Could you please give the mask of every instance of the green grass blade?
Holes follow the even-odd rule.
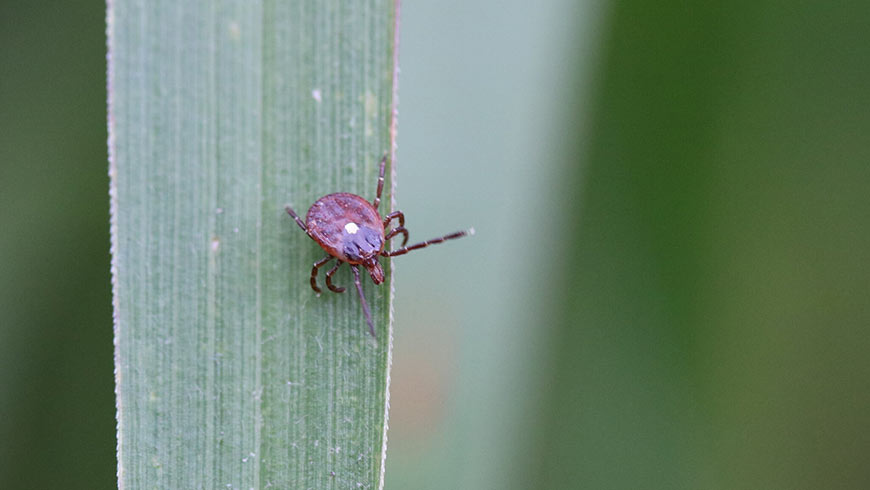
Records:
[[[324,254],[282,210],[287,203],[301,213],[321,195],[342,190],[373,198],[380,156],[392,149],[396,7],[391,0],[301,2],[153,1],[112,0],[108,9],[111,190],[119,476],[120,488],[378,488],[382,479],[389,365],[391,273],[383,286],[363,285],[380,335],[371,339],[352,287],[344,294],[314,294],[307,283],[311,265]],[[337,285],[352,286],[347,267],[334,277]]]

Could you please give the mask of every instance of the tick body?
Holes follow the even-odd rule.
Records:
[[[368,201],[357,195],[346,193],[335,193],[323,197],[314,203],[308,211],[306,219],[307,233],[331,256],[352,265],[363,265],[369,272],[376,285],[384,281],[384,272],[377,259],[383,251],[385,240],[384,226],[376,209]]]
[[[289,205],[284,208],[297,223],[328,255],[313,265],[310,280],[311,288],[318,293],[322,291],[317,285],[316,278],[319,268],[335,258],[338,262],[326,274],[326,285],[332,292],[341,293],[346,289],[332,285],[331,279],[342,263],[348,263],[354,276],[354,281],[371,335],[375,333],[370,311],[364,297],[360,280],[359,266],[364,267],[376,285],[384,282],[384,272],[379,260],[380,256],[389,257],[406,254],[410,251],[464,236],[470,232],[461,231],[405,247],[409,236],[403,212],[397,211],[381,217],[378,210],[383,188],[386,159],[386,154],[380,163],[376,197],[371,203],[358,195],[347,193],[336,193],[327,195],[317,200],[308,210],[304,223]],[[402,248],[390,251],[385,250],[385,244],[399,234],[403,235]],[[398,219],[398,225],[391,228],[391,223]]]

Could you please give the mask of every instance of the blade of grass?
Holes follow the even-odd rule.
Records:
[[[353,294],[314,294],[307,283],[310,267],[324,253],[283,213],[284,203],[302,212],[319,196],[338,190],[373,196],[379,157],[393,147],[396,4],[391,0],[300,2],[188,2],[113,0],[108,4],[110,157],[118,428],[118,475],[120,488],[374,488],[381,485],[385,442],[390,333],[391,273],[383,287],[364,284],[378,331],[377,340],[369,337],[359,304]],[[335,276],[336,284],[351,282],[346,269]]]

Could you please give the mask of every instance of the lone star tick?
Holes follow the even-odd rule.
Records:
[[[309,281],[313,290],[318,293],[322,290],[317,286],[316,277],[319,269],[334,258],[338,261],[326,274],[326,285],[332,292],[341,293],[346,289],[332,284],[332,277],[343,263],[349,263],[370,333],[374,338],[375,332],[370,310],[364,296],[360,280],[359,265],[364,266],[377,286],[384,281],[384,272],[379,262],[379,256],[391,257],[405,254],[413,250],[472,234],[474,230],[460,231],[405,247],[410,234],[405,227],[404,214],[400,211],[391,212],[381,219],[378,209],[383,189],[386,159],[386,154],[380,163],[376,197],[371,204],[360,196],[348,193],[333,193],[320,198],[308,210],[304,223],[289,205],[284,208],[296,222],[329,255],[314,263]],[[403,235],[402,247],[392,251],[384,249],[386,242],[399,234]],[[399,225],[386,232],[394,219],[398,219]]]

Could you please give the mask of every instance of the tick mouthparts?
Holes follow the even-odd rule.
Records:
[[[365,264],[364,265],[369,273],[374,283],[378,285],[384,282],[385,277],[383,268],[377,260],[374,260],[373,262]]]

